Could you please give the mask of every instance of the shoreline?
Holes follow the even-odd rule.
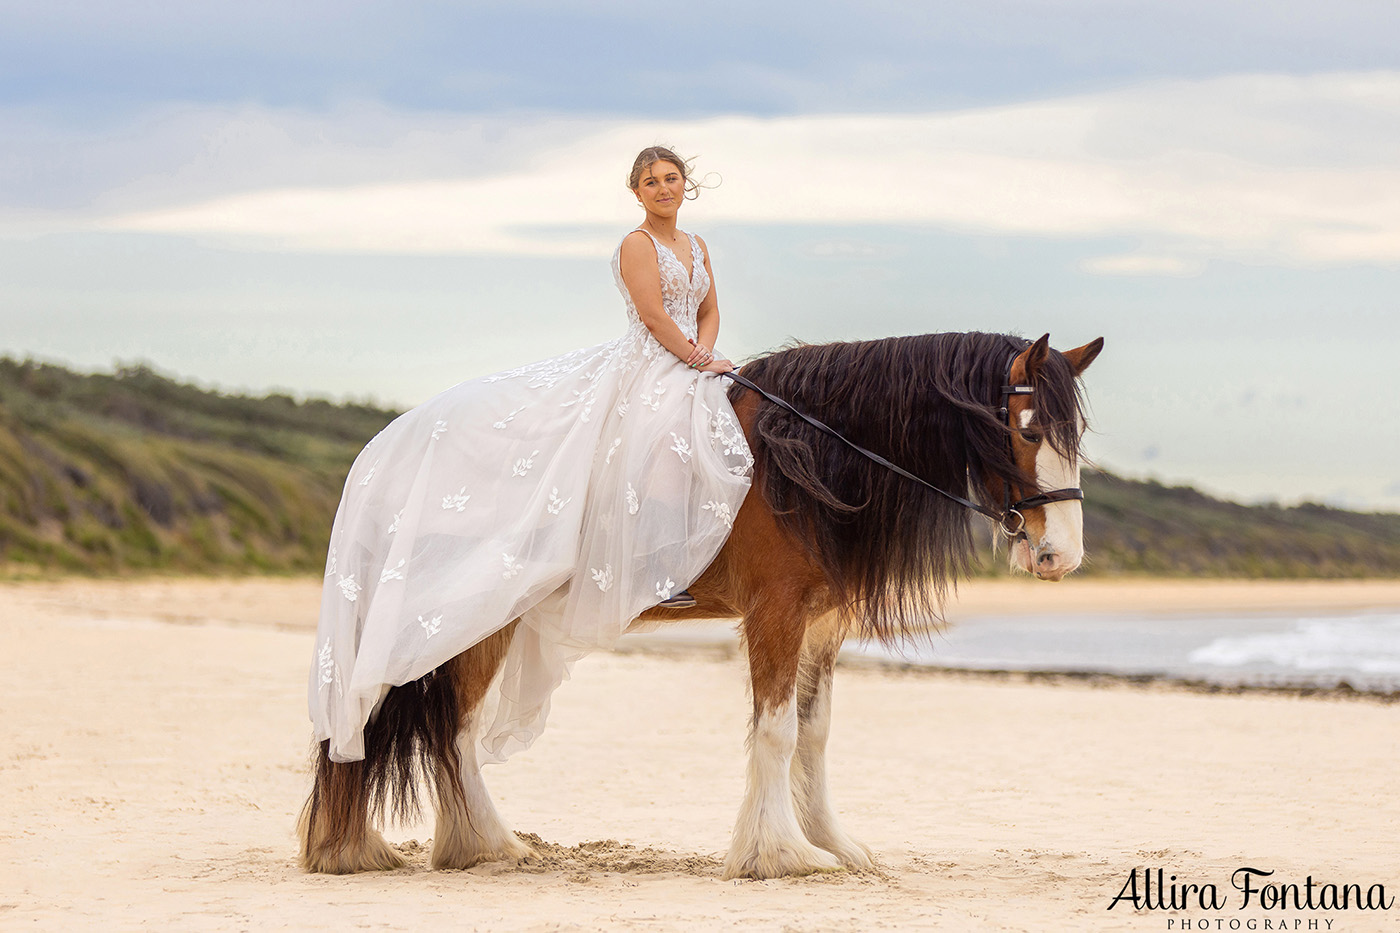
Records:
[[[973,581],[960,588],[957,600],[950,600],[948,618],[1007,614],[1099,612],[1154,614],[1204,614],[1232,611],[1251,613],[1337,611],[1345,612],[1400,607],[1400,579],[1324,580],[1262,580],[1157,578],[1072,579],[1054,584],[1021,578],[1009,580]]]

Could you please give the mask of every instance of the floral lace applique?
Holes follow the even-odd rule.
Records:
[[[507,553],[502,554],[504,565],[503,579],[508,580],[519,574],[524,567],[523,563],[518,562],[515,557]]]
[[[391,535],[397,533],[405,509],[400,509],[394,516],[392,522],[387,529],[386,534]]]
[[[578,370],[592,361],[593,357],[587,355],[590,348],[584,348],[555,357],[485,377],[484,381],[490,383],[529,376],[526,384],[530,388],[552,388],[567,375]]]
[[[701,507],[705,510],[712,511],[715,515],[728,529],[732,529],[733,525],[733,518],[730,505],[726,502],[720,502],[712,499]]]
[[[675,442],[671,449],[677,453],[682,463],[689,462],[691,455],[691,450],[687,440],[678,436],[675,432],[671,432],[671,436]]]
[[[534,459],[541,451],[535,450],[526,458],[519,458],[516,462],[513,468],[513,476],[525,477],[534,464]]]
[[[500,420],[493,423],[492,428],[499,430],[505,430],[508,424],[514,420],[517,415],[525,410],[529,406],[520,406],[510,412]]]
[[[425,640],[429,639],[440,631],[443,616],[439,614],[425,620],[421,614],[417,618],[419,623],[425,631]]]
[[[572,501],[572,497],[561,499],[558,494],[558,488],[553,486],[546,510],[549,514],[558,515],[567,504]]]
[[[348,601],[352,603],[356,601],[359,593],[363,587],[355,581],[353,573],[349,575],[340,577],[337,584],[344,598]]]
[[[665,390],[664,386],[658,382],[650,393],[639,395],[640,402],[654,412],[658,410]]]
[[[465,493],[465,486],[462,486],[458,493],[443,497],[441,508],[444,510],[454,510],[460,513],[465,511],[466,503],[470,500],[471,496]]]
[[[443,433],[447,430],[448,424],[447,420],[436,420],[430,436],[430,440],[434,441],[438,440]]]
[[[574,398],[561,403],[560,407],[570,407],[582,403],[583,407],[580,412],[580,421],[585,423],[589,421],[590,414],[596,399],[598,386],[594,384],[583,390],[573,390]]]
[[[622,442],[622,437],[616,437],[609,448],[605,457],[605,464],[610,464]]]
[[[639,509],[639,502],[638,495],[630,482],[628,482],[625,497],[629,515],[636,515]]]
[[[401,569],[405,566],[406,560],[401,558],[393,568],[387,567],[381,572],[380,581],[381,584],[394,580],[404,580],[405,576]]]
[[[590,568],[591,572],[592,578],[602,592],[607,592],[613,584],[614,580],[613,568],[609,562],[603,569]]]
[[[329,685],[334,682],[336,665],[332,657],[332,647],[328,638],[319,651],[317,656],[320,675],[320,682],[324,685]]]
[[[746,475],[752,470],[754,460],[741,426],[735,417],[723,410],[716,413],[704,405],[706,413],[710,415],[709,423],[711,440],[719,442],[717,446],[721,446],[726,457],[741,457],[745,463],[729,467],[729,471],[736,475]]]
[[[675,585],[674,581],[668,577],[663,583],[659,582],[656,585],[656,596],[662,600],[669,599],[672,595],[672,589]]]

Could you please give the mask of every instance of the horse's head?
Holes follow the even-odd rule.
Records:
[[[1012,452],[1022,473],[1035,479],[1037,489],[1013,482],[1009,501],[1018,501],[1041,492],[1079,487],[1080,479],[1080,442],[1085,426],[1076,381],[1104,347],[1102,337],[1064,353],[1050,349],[1048,333],[1018,355],[1010,367],[1009,384],[1031,387],[1031,393],[1008,396]],[[1081,501],[1072,499],[1021,509],[1024,525],[1021,533],[1013,536],[1010,548],[1011,566],[1045,580],[1059,580],[1079,567],[1084,555]]]

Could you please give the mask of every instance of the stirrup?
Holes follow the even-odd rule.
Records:
[[[686,590],[683,590],[657,604],[657,608],[674,609],[692,608],[698,604],[696,599]]]

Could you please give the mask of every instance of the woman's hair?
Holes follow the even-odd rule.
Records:
[[[636,191],[644,174],[648,172],[652,165],[661,161],[670,162],[678,167],[685,187],[685,198],[692,199],[698,197],[699,188],[708,187],[691,178],[693,167],[690,160],[683,159],[667,146],[652,146],[642,150],[636,158],[628,178],[628,188]]]

